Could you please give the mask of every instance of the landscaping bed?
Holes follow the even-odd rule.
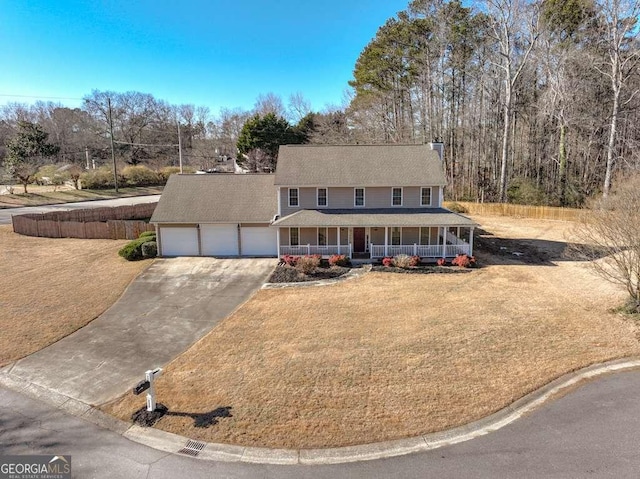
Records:
[[[306,273],[297,268],[281,263],[275,269],[267,281],[269,283],[281,283],[304,282],[338,278],[348,273],[352,268],[337,266],[323,266],[317,267],[312,271]]]
[[[402,268],[393,266],[373,265],[371,270],[375,272],[384,272],[410,274],[444,274],[467,273],[472,270],[465,268],[427,265],[423,266],[418,266],[406,268]]]

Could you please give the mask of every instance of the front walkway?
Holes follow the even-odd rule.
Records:
[[[89,404],[97,405],[117,397],[130,389],[143,378],[145,370],[163,366],[185,350],[244,302],[262,285],[276,264],[276,259],[173,258],[157,260],[131,284],[120,299],[108,310],[88,325],[54,344],[19,361],[9,369],[11,377],[28,381]]]

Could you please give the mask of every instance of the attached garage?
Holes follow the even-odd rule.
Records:
[[[241,232],[241,247],[243,256],[277,256],[277,232],[276,228],[272,228],[259,226],[242,225]]]
[[[150,221],[159,230],[159,256],[202,256],[225,257],[252,256],[277,257],[277,228],[270,228],[271,223],[278,212],[277,191],[273,184],[274,174],[222,174],[200,175],[175,174],[170,176]]]
[[[161,256],[199,256],[198,231],[197,227],[184,227],[164,226],[159,228],[160,235]]]
[[[210,225],[202,224],[200,226],[202,256],[235,256],[239,255],[238,231],[238,224],[232,224]]]

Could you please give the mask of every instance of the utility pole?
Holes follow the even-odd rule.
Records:
[[[112,111],[110,97],[107,98],[108,110],[108,115],[110,135],[111,151],[112,156],[113,168],[114,182],[115,192],[118,193],[117,171],[115,154],[113,134]]]
[[[183,172],[183,168],[182,149],[181,133],[180,128],[180,123],[178,120],[177,124],[178,128],[178,138],[179,158],[179,162],[180,174],[184,173]]]

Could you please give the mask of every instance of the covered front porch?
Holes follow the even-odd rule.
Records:
[[[292,255],[319,255],[326,258],[336,254],[354,257],[376,259],[401,255],[418,256],[424,259],[450,258],[460,254],[473,255],[473,227],[310,227],[278,228],[279,256]]]
[[[271,225],[277,229],[278,256],[291,255],[320,255],[325,258],[338,254],[360,259],[377,259],[404,254],[430,260],[441,258],[452,258],[459,254],[473,255],[473,234],[476,224],[466,217],[442,208],[423,209],[319,210],[301,210],[282,218],[277,218]]]

